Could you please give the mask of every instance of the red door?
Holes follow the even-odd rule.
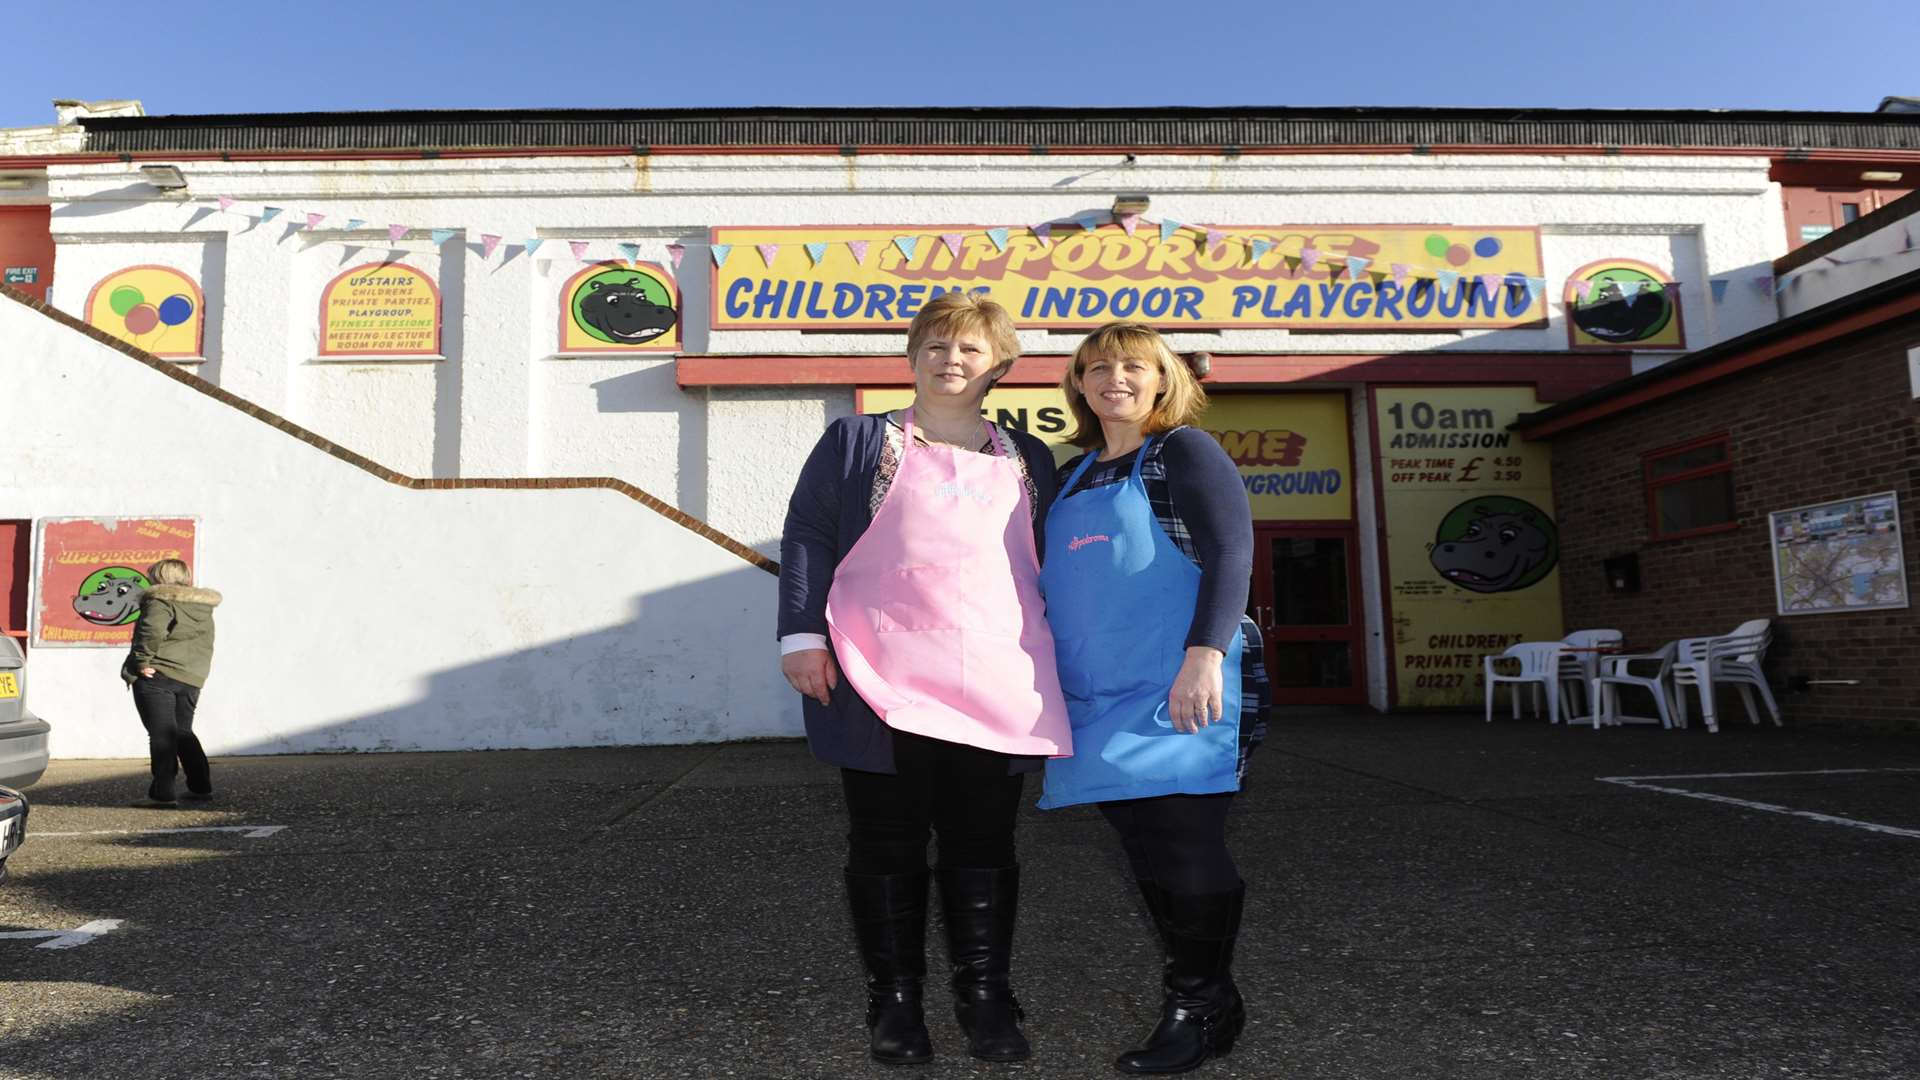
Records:
[[[27,598],[30,562],[30,522],[22,520],[0,520],[0,635],[14,637],[24,652],[27,645]]]
[[[1249,611],[1266,639],[1266,659],[1275,704],[1366,704],[1364,647],[1365,629],[1359,584],[1356,534],[1351,526],[1316,524],[1292,526],[1256,525],[1254,569]]]
[[[26,206],[22,207],[0,207],[0,282],[44,301],[53,276],[55,250],[50,231],[50,206]]]

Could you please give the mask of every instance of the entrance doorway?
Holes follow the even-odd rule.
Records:
[[[30,567],[30,522],[23,520],[0,520],[0,636],[13,636],[24,652],[27,646],[28,590]]]
[[[1359,587],[1356,532],[1351,526],[1318,523],[1298,525],[1256,525],[1254,566],[1249,611],[1266,640],[1266,663],[1272,685],[1274,704],[1366,704],[1365,664],[1365,623]]]

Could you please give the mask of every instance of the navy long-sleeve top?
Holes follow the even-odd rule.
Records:
[[[885,416],[855,416],[833,421],[809,455],[790,499],[782,537],[777,635],[828,634],[826,603],[836,567],[872,523],[872,493],[890,424]],[[882,773],[895,773],[890,738],[884,724],[842,676],[830,697],[830,706],[803,697],[803,710],[810,749],[822,761],[845,768]],[[999,429],[1019,452],[1031,483],[1036,552],[1044,551],[1043,521],[1054,492],[1054,460],[1043,442],[1022,432]],[[1039,758],[1014,758],[1013,771],[1031,771],[1039,767]]]
[[[1199,591],[1185,644],[1227,650],[1246,610],[1254,550],[1251,509],[1237,466],[1217,442],[1202,429],[1182,427],[1154,438],[1141,465],[1142,480],[1157,518],[1171,540],[1201,571]],[[1139,450],[1108,461],[1096,461],[1074,486],[1074,492],[1128,480]],[[1062,465],[1057,478],[1062,488],[1085,454]]]

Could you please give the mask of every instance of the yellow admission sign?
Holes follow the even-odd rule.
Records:
[[[1060,225],[1050,238],[977,226],[715,227],[710,240],[725,259],[712,267],[711,324],[715,329],[902,329],[928,300],[944,292],[962,290],[989,295],[1012,312],[1018,325],[1029,328],[1083,329],[1121,318],[1147,322],[1163,328],[1444,329],[1509,327],[1544,322],[1546,298],[1525,285],[1543,273],[1537,229],[1487,226],[1251,226],[1220,229],[1218,244],[1200,230],[1185,227],[1162,239],[1157,229]]]
[[[1559,539],[1554,510],[1550,451],[1546,444],[1526,442],[1509,429],[1520,413],[1544,408],[1528,387],[1430,387],[1375,390],[1375,424],[1380,452],[1376,475],[1381,488],[1387,537],[1388,597],[1393,625],[1396,702],[1403,707],[1473,706],[1483,702],[1483,657],[1523,641],[1552,641],[1563,635],[1558,571]]]

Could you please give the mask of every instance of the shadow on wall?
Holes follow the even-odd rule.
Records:
[[[772,587],[766,572],[746,566],[696,583],[635,595],[628,620],[606,629],[554,639],[431,673],[417,699],[398,707],[342,718],[319,727],[249,740],[233,741],[234,727],[246,721],[222,709],[217,665],[196,726],[224,755],[501,749],[680,744],[802,734],[799,700],[781,679],[774,627],[744,617],[734,623],[714,616],[752,590]],[[325,665],[337,677],[352,678],[354,648],[386,648],[377,634],[343,649]],[[519,612],[510,604],[499,615],[509,626]],[[525,611],[541,602],[530,594]]]

